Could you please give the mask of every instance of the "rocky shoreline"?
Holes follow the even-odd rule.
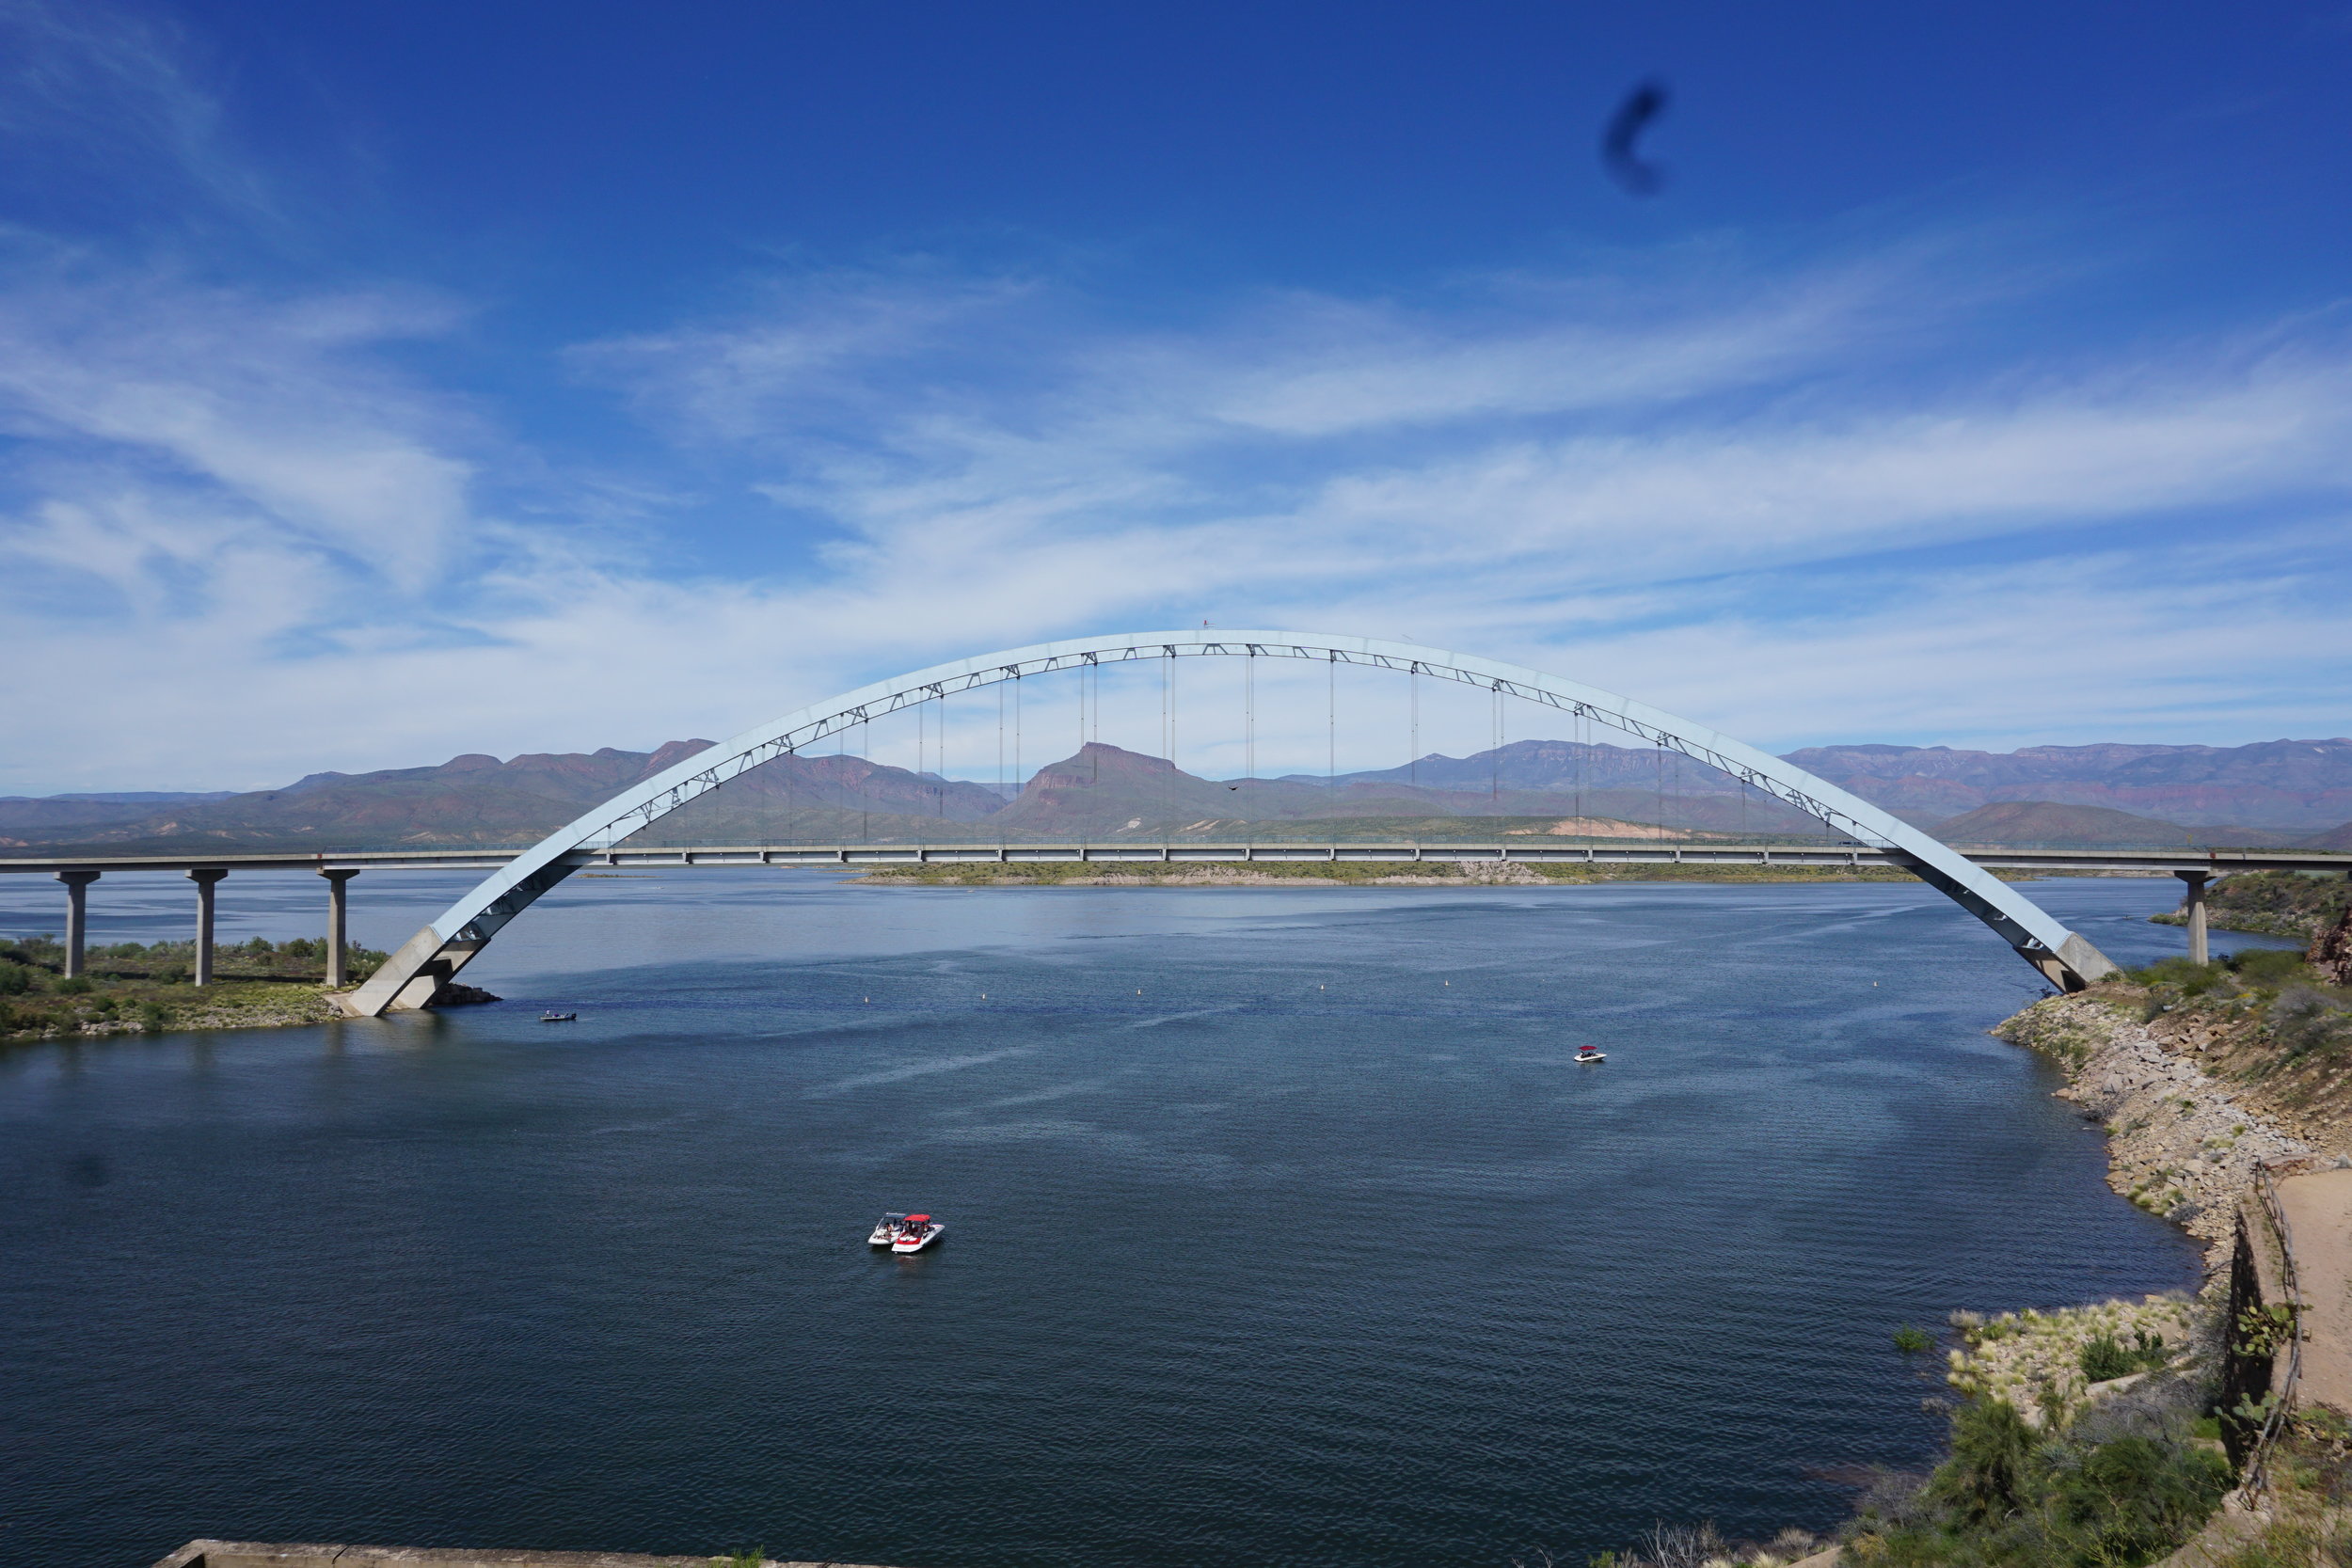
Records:
[[[2180,1226],[2206,1244],[2209,1270],[2225,1256],[2234,1235],[2236,1203],[2253,1188],[2256,1169],[2265,1164],[2309,1157],[2321,1152],[2161,1042],[2148,1023],[2136,1021],[2117,999],[2086,993],[2040,1001],[1998,1025],[1993,1034],[2054,1059],[2069,1079],[2057,1095],[2083,1106],[2085,1116],[2102,1121],[2107,1131],[2111,1187],[2139,1206]]]

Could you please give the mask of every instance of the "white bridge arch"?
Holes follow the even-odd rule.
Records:
[[[1199,656],[1299,658],[1415,672],[1536,703],[1634,735],[1718,768],[1899,862],[1994,929],[2051,982],[2073,990],[2116,969],[2105,956],[2024,895],[1912,826],[1786,762],[1706,727],[1617,695],[1521,666],[1406,643],[1288,631],[1214,631],[1203,629],[1069,640],[967,658],[867,686],[744,732],[606,801],[518,856],[410,939],[342,1005],[355,1017],[424,1006],[501,927],[578,867],[568,856],[609,848],[653,822],[762,763],[797,752],[835,733],[933,699],[1031,675],[1126,661]]]

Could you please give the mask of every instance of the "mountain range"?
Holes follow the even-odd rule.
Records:
[[[1649,749],[1528,739],[1463,758],[1433,754],[1397,768],[1323,776],[1211,780],[1184,772],[1166,760],[1096,743],[1037,771],[1009,801],[992,785],[900,769],[847,754],[783,757],[756,768],[655,824],[646,836],[670,843],[1218,836],[1253,823],[1314,823],[1302,836],[1442,835],[1448,819],[1494,818],[1480,832],[1600,832],[1600,822],[1689,832],[1812,836],[1820,825],[1689,759]],[[2246,745],[2038,747],[2010,753],[1870,745],[1806,749],[1788,759],[1954,842],[2116,844],[2313,842],[2352,848],[2352,738]],[[423,843],[501,845],[530,841],[712,744],[688,738],[652,751],[456,757],[437,766],[357,774],[315,773],[279,789],[242,793],[132,793],[0,799],[0,851],[50,852],[70,845],[119,855],[205,847],[392,847]]]
[[[2352,738],[2269,741],[2236,747],[2132,745],[2042,746],[2008,753],[1875,745],[1810,748],[1790,753],[1786,759],[1887,809],[1929,825],[2000,801],[2037,800],[2112,809],[2201,829],[2238,828],[2303,835],[2352,820]]]

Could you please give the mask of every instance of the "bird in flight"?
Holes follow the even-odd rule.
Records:
[[[1612,176],[1632,195],[1654,195],[1662,185],[1662,170],[1637,155],[1636,144],[1645,128],[1664,111],[1670,99],[1664,83],[1652,78],[1638,85],[1612,116],[1604,129],[1600,148],[1603,164]]]

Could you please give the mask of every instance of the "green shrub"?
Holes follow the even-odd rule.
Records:
[[[2051,1538],[2068,1550],[2067,1561],[2085,1564],[2145,1563],[2164,1555],[2192,1534],[2229,1489],[2233,1479],[2227,1462],[2209,1450],[2161,1443],[2147,1437],[2126,1436],[2080,1450],[2065,1450],[2051,1469],[2043,1513]]]
[[[2305,960],[2300,951],[2290,948],[2249,948],[2232,955],[2223,961],[2247,984],[2265,990],[2275,990],[2306,974]]]
[[[2128,978],[2144,987],[2168,989],[2185,998],[2201,996],[2229,984],[2231,975],[2227,963],[2218,961],[2199,965],[2183,957],[2174,956],[2128,973]]]
[[[2297,985],[2282,990],[2266,1016],[2274,1037],[2283,1049],[2286,1059],[2292,1061],[2319,1053],[2333,1053],[2352,1043],[2352,1011],[2337,999],[2312,988]]]
[[[2140,1431],[2092,1437],[2088,1427],[2057,1434],[2032,1427],[2008,1403],[1977,1399],[1953,1413],[1951,1455],[1916,1492],[1872,1488],[1848,1529],[1846,1560],[1887,1564],[1891,1568],[2122,1568],[2153,1561],[2192,1535],[2232,1483],[2229,1466],[2209,1446]]]
[[[1906,1354],[1918,1354],[1933,1349],[1933,1340],[1931,1335],[1918,1327],[1907,1324],[1899,1327],[1894,1331],[1893,1340],[1897,1349]]]
[[[36,972],[30,968],[15,962],[0,958],[0,995],[23,995],[33,990],[36,982]]]
[[[85,995],[95,990],[93,984],[88,978],[82,976],[73,976],[57,980],[52,989],[57,993],[67,995]]]
[[[2028,1500],[2037,1436],[2013,1406],[2002,1401],[1974,1401],[1956,1410],[1952,1423],[1952,1457],[1931,1480],[1926,1495],[1963,1526],[1978,1528],[1998,1525],[2017,1514]]]
[[[151,1000],[140,1004],[139,1017],[142,1029],[148,1033],[160,1033],[169,1026],[170,1011],[161,1004]]]
[[[2141,1330],[2136,1336],[2136,1344],[2127,1348],[2111,1335],[2102,1334],[2091,1338],[2082,1349],[2078,1362],[2088,1382],[2102,1382],[2165,1366],[2171,1354],[2160,1339]]]

